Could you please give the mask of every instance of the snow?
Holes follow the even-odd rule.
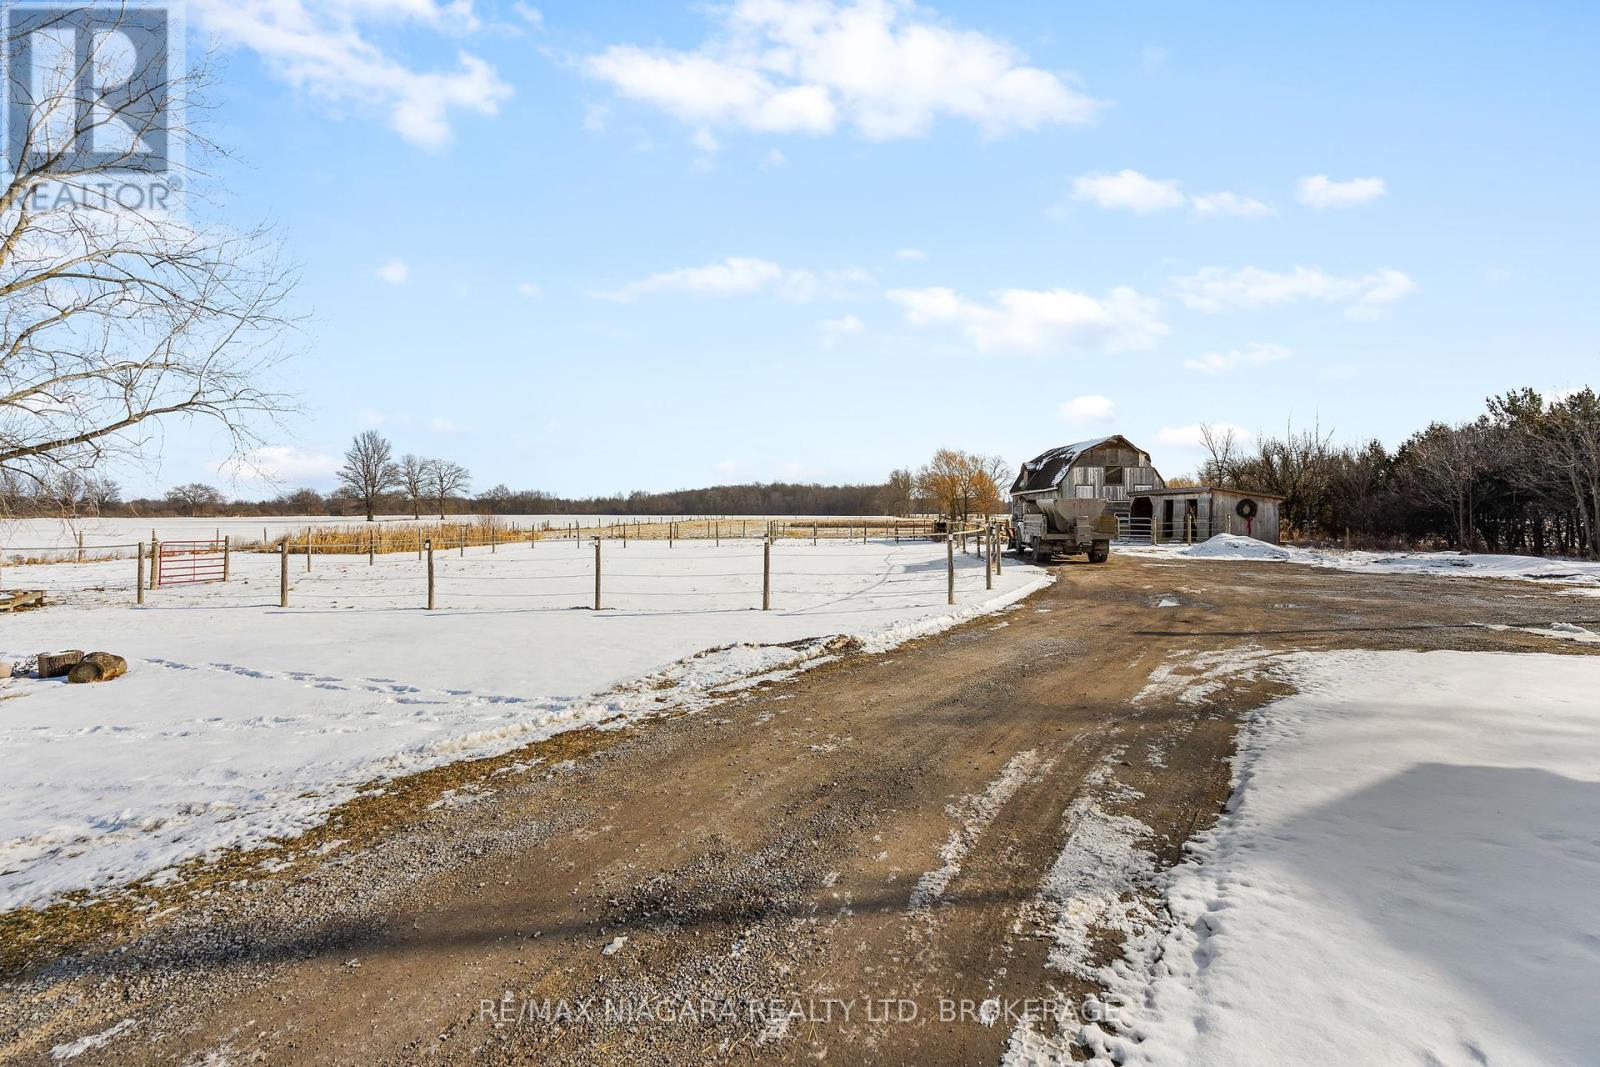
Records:
[[[309,526],[367,528],[364,516],[225,516],[140,518],[128,517],[0,518],[0,557],[25,554],[24,550],[61,551],[76,548],[78,535],[82,534],[88,552],[98,545],[131,546],[151,539],[152,533],[162,541],[210,539],[215,536],[232,536],[236,542],[258,542],[265,533],[270,540],[301,534]],[[497,515],[495,520],[508,530],[513,523],[525,530],[547,524],[558,532],[574,522],[588,529],[634,520],[656,524],[686,518],[682,516],[619,514],[579,515],[550,513]],[[743,528],[754,538],[767,517],[749,516],[719,520],[724,536]],[[408,515],[377,515],[377,523],[410,526],[419,521]],[[478,520],[474,514],[449,515],[448,523],[470,523]],[[784,515],[771,518],[793,523],[807,522],[812,516]],[[424,514],[421,523],[432,524],[438,517]],[[842,521],[837,517],[821,516],[822,521]]]
[[[75,1041],[56,1045],[50,1050],[53,1061],[62,1062],[73,1059],[83,1054],[103,1047],[138,1023],[135,1019],[128,1018],[103,1031],[83,1037]]]
[[[1299,691],[1255,713],[1241,733],[1234,793],[1218,826],[1191,844],[1191,859],[1171,872],[1163,901],[1171,920],[1161,934],[1129,941],[1126,958],[1098,973],[1122,1008],[1117,1031],[1091,1023],[1082,1030],[1101,1063],[1201,1066],[1248,1063],[1537,1064],[1592,1062],[1600,1031],[1592,997],[1600,985],[1600,917],[1594,906],[1600,860],[1600,658],[1582,655],[1351,651],[1291,654],[1274,661]]]
[[[554,543],[439,553],[435,559],[438,611],[423,611],[426,574],[414,555],[317,557],[307,575],[303,557],[291,557],[291,608],[278,608],[278,558],[238,553],[229,585],[163,587],[133,608],[133,561],[4,568],[5,586],[48,589],[51,607],[0,618],[0,661],[60,648],[103,649],[127,656],[129,675],[108,684],[79,686],[18,676],[0,687],[0,910],[43,903],[71,890],[105,890],[145,876],[171,877],[174,865],[230,847],[251,847],[303,833],[368,783],[468,758],[499,754],[569,729],[629,721],[668,708],[697,708],[712,697],[826,662],[841,652],[832,635],[849,635],[874,652],[1012,603],[1051,580],[1043,570],[1008,561],[988,593],[980,559],[957,553],[957,607],[945,604],[945,548],[936,543],[780,544],[773,548],[772,611],[760,612],[761,546],[640,543],[604,546],[603,611],[593,612],[593,547]]]
[[[942,866],[921,876],[912,891],[909,906],[912,910],[925,910],[942,897],[949,884],[961,872],[961,866],[972,846],[998,815],[1000,811],[1030,777],[1039,777],[1048,772],[1048,765],[1041,771],[1036,750],[1029,749],[1014,755],[982,793],[962,797],[946,807],[946,814],[956,823],[940,853]]]
[[[1179,554],[1190,558],[1221,559],[1280,560],[1291,558],[1288,549],[1245,536],[1228,534],[1218,534],[1204,542],[1181,550]]]
[[[1116,552],[1147,558],[1267,561],[1284,562],[1356,572],[1386,574],[1423,574],[1456,577],[1491,577],[1600,587],[1600,562],[1498,554],[1468,554],[1449,552],[1383,553],[1275,545],[1239,535],[1219,534],[1204,542],[1191,546],[1175,543],[1152,546],[1118,545]]]

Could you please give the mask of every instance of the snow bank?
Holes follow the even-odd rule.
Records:
[[[421,611],[425,574],[414,556],[319,557],[305,574],[303,557],[292,559],[291,609],[277,608],[278,560],[267,555],[235,555],[235,580],[226,586],[172,587],[150,592],[145,609],[132,608],[133,562],[5,568],[6,584],[50,589],[51,608],[0,618],[0,659],[14,660],[55,648],[105,648],[127,656],[131,673],[109,685],[73,687],[21,677],[4,683],[0,703],[0,910],[41,903],[70,890],[111,888],[221,849],[262,845],[306,831],[365,784],[462,759],[498,754],[570,729],[637,718],[668,707],[699,707],[714,695],[803,670],[834,657],[839,634],[877,651],[1009,604],[1051,580],[1044,571],[1008,561],[992,592],[985,590],[981,560],[958,554],[958,608],[946,606],[943,544],[779,545],[773,549],[773,611],[760,611],[761,545],[641,544],[606,548],[604,612],[579,609],[593,598],[593,549],[554,545],[443,553],[436,559],[439,611]]]
[[[1177,554],[1193,558],[1216,559],[1283,560],[1290,558],[1289,551],[1280,546],[1274,545],[1247,536],[1228,534],[1217,534],[1205,542],[1182,549]]]
[[[1600,657],[1447,652],[1300,653],[1283,659],[1301,691],[1258,712],[1242,733],[1234,795],[1218,827],[1191,846],[1194,859],[1173,871],[1165,900],[1173,923],[1165,937],[1132,946],[1129,960],[1100,973],[1123,1005],[1122,1036],[1090,1024],[1085,1032],[1103,1062],[1173,1065],[1260,1063],[1535,1064],[1592,1062],[1600,1031],[1592,1000],[1600,984],[1600,920],[1593,905],[1600,860],[1600,743]]]
[[[1491,577],[1600,587],[1600,562],[1495,554],[1466,554],[1446,552],[1382,553],[1303,548],[1274,545],[1238,535],[1219,534],[1198,545],[1118,546],[1116,552],[1144,557],[1263,561],[1279,561],[1363,573],[1422,574],[1456,577]]]

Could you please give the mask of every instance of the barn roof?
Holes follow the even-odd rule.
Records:
[[[1049,450],[1023,465],[1011,489],[1012,494],[1042,491],[1056,488],[1061,482],[1066,472],[1083,453],[1111,442],[1119,442],[1138,452],[1143,452],[1120,434],[1078,442]]]

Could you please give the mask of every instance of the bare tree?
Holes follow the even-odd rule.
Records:
[[[89,6],[12,18],[4,45],[8,56],[43,56],[40,30],[65,32],[78,47],[60,49],[53,68],[13,62],[7,87],[13,100],[10,175],[0,181],[0,469],[39,483],[52,472],[86,473],[112,456],[137,454],[155,427],[172,418],[207,417],[224,427],[239,454],[259,442],[253,425],[292,406],[267,380],[287,321],[282,310],[296,279],[278,260],[276,244],[263,229],[239,230],[182,217],[167,202],[141,198],[133,205],[105,190],[125,188],[130,173],[150,177],[152,144],[169,162],[218,152],[197,136],[173,104],[194,81],[141,53],[132,75],[115,91],[105,87],[100,72],[124,62],[119,32],[85,32],[72,20]],[[177,170],[160,189],[195,183],[196,169],[171,163]],[[122,6],[127,19],[138,18],[133,4]],[[106,140],[127,147],[103,149]]]
[[[392,460],[392,445],[375,430],[367,430],[357,435],[345,455],[345,464],[336,472],[340,486],[349,496],[364,507],[367,522],[374,521],[377,502],[382,495],[400,484],[400,472]]]
[[[310,488],[301,488],[281,497],[279,502],[283,511],[290,514],[303,514],[308,516],[327,513],[328,507],[327,499],[319,492]]]
[[[414,519],[420,519],[421,504],[428,495],[431,483],[429,468],[430,461],[416,455],[408,453],[401,457],[398,467],[398,475],[399,487],[405,495],[412,511]]]
[[[1232,427],[1201,424],[1199,428],[1201,441],[1208,454],[1199,473],[1199,482],[1220,487],[1237,487],[1237,474],[1240,462],[1240,457],[1236,432]]]
[[[115,480],[104,476],[97,476],[87,480],[85,487],[86,500],[95,513],[99,514],[121,503],[121,487]]]
[[[917,473],[915,485],[920,493],[937,502],[945,514],[954,519],[967,520],[973,513],[988,514],[1002,509],[1000,480],[1009,476],[1009,467],[1000,457],[969,454],[958,450],[939,449],[929,463]]]
[[[427,479],[431,498],[437,505],[441,519],[445,517],[446,502],[453,496],[463,492],[470,486],[470,474],[465,467],[452,461],[435,459],[427,461]]]
[[[1465,423],[1455,427],[1435,423],[1408,442],[1410,467],[1413,472],[1412,489],[1423,502],[1442,508],[1449,514],[1453,528],[1452,545],[1471,552],[1475,538],[1475,487],[1484,460],[1481,447],[1482,427],[1474,423]]]
[[[896,469],[889,474],[884,496],[884,510],[892,515],[903,516],[911,514],[915,507],[916,492],[915,477],[910,470]]]
[[[223,503],[224,499],[220,491],[209,485],[202,483],[189,483],[170,488],[165,495],[167,502],[185,515],[197,515],[207,513]]]

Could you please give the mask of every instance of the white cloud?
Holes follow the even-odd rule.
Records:
[[[1259,218],[1275,215],[1276,211],[1271,205],[1257,199],[1229,192],[1210,193],[1193,196],[1191,202],[1194,211],[1201,216],[1229,216],[1245,218]]]
[[[329,454],[302,449],[294,446],[263,446],[251,450],[237,458],[214,463],[212,467],[218,474],[236,483],[242,482],[251,484],[327,480],[333,477],[342,464],[342,459]]]
[[[409,278],[409,266],[405,261],[395,258],[384,263],[376,269],[375,276],[382,280],[391,284],[398,285],[406,283]]]
[[[1156,443],[1163,445],[1191,449],[1202,449],[1204,445],[1202,427],[1198,423],[1185,426],[1161,428],[1156,435]],[[1231,430],[1237,443],[1242,443],[1250,440],[1253,435],[1241,427],[1224,422],[1209,424],[1214,436],[1223,436]]]
[[[1375,177],[1357,178],[1344,181],[1333,180],[1324,175],[1300,178],[1297,187],[1297,198],[1300,202],[1318,210],[1356,206],[1367,203],[1385,195],[1386,185],[1384,179]]]
[[[800,269],[787,269],[772,261],[754,257],[729,257],[719,262],[656,273],[599,295],[602,299],[630,302],[643,295],[666,292],[682,292],[705,297],[726,297],[765,294],[800,303],[827,296],[845,296],[857,293],[872,282],[870,276],[858,269],[850,268],[822,272]]]
[[[824,347],[832,349],[842,336],[859,333],[866,329],[863,321],[852,313],[839,318],[823,320],[817,325],[821,332]]]
[[[544,17],[540,10],[522,0],[517,0],[512,4],[512,9],[526,24],[535,29],[544,29]]]
[[[1297,267],[1290,271],[1274,272],[1250,266],[1234,269],[1213,266],[1173,279],[1183,303],[1194,310],[1213,313],[1234,309],[1248,309],[1308,300],[1344,305],[1350,317],[1370,317],[1417,289],[1416,283],[1404,272],[1387,268],[1356,276],[1334,276],[1318,268]]]
[[[1116,407],[1114,401],[1102,395],[1091,394],[1076,397],[1060,405],[1060,414],[1071,421],[1081,423],[1106,423],[1114,419]]]
[[[715,154],[720,150],[721,146],[717,138],[709,129],[702,127],[695,131],[691,137],[691,143],[702,152],[708,154]]]
[[[276,77],[337,110],[369,110],[386,113],[388,124],[404,138],[423,147],[436,148],[450,141],[452,116],[461,111],[493,116],[513,91],[491,64],[465,51],[457,51],[454,70],[417,70],[373,41],[372,27],[378,27],[388,39],[394,24],[416,25],[439,34],[458,36],[480,27],[470,0],[199,0],[192,7],[202,24],[224,44],[256,51]]]
[[[1207,352],[1197,357],[1184,360],[1183,365],[1186,369],[1211,374],[1225,373],[1244,367],[1257,367],[1284,360],[1290,356],[1291,350],[1285,346],[1251,342],[1243,348],[1224,353],[1220,352]]]
[[[927,259],[927,253],[921,249],[911,248],[901,248],[894,253],[896,257],[903,260],[914,261],[922,261]]]
[[[1188,198],[1180,191],[1178,180],[1159,180],[1150,178],[1133,169],[1125,169],[1115,174],[1087,174],[1074,179],[1072,196],[1076,200],[1090,202],[1102,208],[1116,210],[1127,210],[1137,214],[1147,214],[1184,206]]]
[[[518,295],[528,300],[537,300],[543,296],[542,288],[537,283],[525,281],[517,284],[516,289]]]
[[[1132,169],[1124,169],[1114,174],[1094,173],[1079,176],[1072,181],[1073,200],[1092,203],[1106,210],[1123,210],[1142,215],[1188,207],[1202,217],[1226,216],[1257,218],[1275,214],[1275,209],[1264,201],[1231,192],[1191,195],[1184,193],[1178,179],[1154,179]]]
[[[839,3],[828,0],[738,0],[714,13],[719,22],[715,36],[693,51],[654,49],[619,44],[587,58],[586,70],[625,97],[648,103],[689,125],[781,133],[829,134],[844,126],[871,140],[924,136],[938,117],[967,118],[992,136],[1059,123],[1084,123],[1093,119],[1100,105],[1052,72],[1029,66],[1015,49],[982,33],[952,29],[910,0]]]
[[[1014,289],[999,292],[992,303],[984,304],[944,287],[890,290],[886,296],[901,305],[908,323],[921,326],[949,325],[957,328],[982,352],[1014,351],[1023,352],[1148,349],[1169,330],[1159,317],[1159,303],[1126,287],[1114,288],[1102,299],[1064,289],[1036,290]]]

